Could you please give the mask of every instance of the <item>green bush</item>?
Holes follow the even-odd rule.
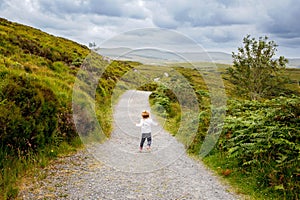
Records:
[[[158,85],[157,83],[153,82],[146,84],[141,86],[137,88],[138,90],[149,91],[155,91],[157,89]]]
[[[78,134],[76,134],[76,128],[73,119],[73,114],[71,109],[71,105],[67,105],[66,107],[60,107],[58,110],[58,117],[57,136],[61,138],[61,139],[69,142],[74,138],[78,136]]]
[[[35,151],[39,148],[50,142],[53,134],[56,130],[58,121],[57,118],[57,112],[59,103],[51,89],[44,87],[32,78],[31,77],[11,75],[7,81],[6,85],[2,86],[0,101],[0,122],[1,130],[3,130],[0,134],[1,142],[1,146],[8,148],[15,153],[27,153],[30,149]]]
[[[169,89],[162,85],[159,85],[153,93],[151,93],[150,98],[153,102],[154,104],[154,108],[159,115],[165,117],[169,116],[170,117],[172,116],[169,115],[172,114],[174,118],[174,112],[172,112],[171,102],[177,102],[177,99],[173,92]]]
[[[252,101],[231,101],[228,111],[229,115],[226,119],[223,131],[219,145],[222,151],[227,153],[228,157],[239,161],[237,167],[241,167],[247,172],[256,171],[258,187],[271,188],[272,192],[276,192],[289,199],[299,199],[300,183],[299,177],[300,172],[300,97],[295,96],[291,98],[282,97],[264,102]]]

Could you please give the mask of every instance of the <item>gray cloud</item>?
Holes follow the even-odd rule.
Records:
[[[168,0],[164,1],[148,2],[147,5],[151,10],[163,10],[159,16],[166,14],[172,19],[179,23],[177,25],[187,25],[195,27],[204,26],[219,26],[241,24],[249,24],[253,20],[248,16],[254,16],[258,17],[258,13],[253,9],[252,4],[242,3],[246,6],[241,8],[241,4],[236,1],[201,1],[193,0],[189,1],[179,0]],[[155,21],[157,25],[161,27],[160,24]],[[170,20],[172,23],[174,22]]]
[[[0,1],[0,9],[4,9],[5,6],[7,6],[6,2],[4,1]]]
[[[248,34],[257,37],[267,35],[279,44],[280,52],[297,55],[300,44],[300,23],[298,19],[300,18],[300,5],[297,0],[280,0],[278,1],[268,0],[263,1],[257,0],[246,1],[240,0],[163,0],[66,0],[62,1],[58,0],[5,0],[0,2],[0,12],[2,17],[41,29],[52,34],[68,38],[87,45],[88,42],[95,41],[99,43],[124,32],[136,29],[143,28],[156,27],[169,29],[177,31],[183,34],[202,45],[206,50],[210,49],[224,51],[233,51],[242,45],[242,38]],[[156,36],[156,40],[170,44],[175,41],[175,43],[185,43],[180,38],[172,37],[162,33]],[[128,37],[119,42],[124,46],[126,45],[126,39],[133,39]],[[148,39],[142,36],[138,36],[142,41]]]
[[[300,5],[298,1],[280,1],[276,3],[275,2],[275,6],[274,3],[267,12],[269,16],[269,20],[263,23],[262,24],[264,28],[265,31],[273,34],[280,37],[287,38],[299,38],[300,36],[300,14],[299,9],[300,11]]]
[[[40,0],[39,3],[41,11],[49,13],[53,13],[59,16],[63,15],[74,14],[94,15],[98,15],[112,17],[126,17],[140,19],[144,19],[146,16],[144,12],[143,7],[137,3],[137,1],[132,0],[128,1],[124,0],[113,0],[115,1],[107,0],[89,0],[91,1],[79,0],[75,1],[71,0],[63,0],[65,1],[55,0],[50,1],[48,0]]]
[[[74,1],[67,0],[63,1],[55,0],[50,1],[46,0],[41,0],[38,2],[39,6],[39,10],[42,12],[54,15],[58,15],[58,16],[67,14],[68,12],[69,14],[76,13],[81,13],[87,10],[84,5],[83,7],[82,2],[76,3],[72,2]]]
[[[91,0],[88,5],[89,8],[91,13],[101,15],[111,16],[116,17],[120,17],[125,14],[122,8],[122,4],[125,3],[119,0],[118,0],[112,3],[111,1],[107,0],[95,1],[97,0]]]

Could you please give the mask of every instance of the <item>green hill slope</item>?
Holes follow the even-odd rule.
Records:
[[[10,22],[0,17],[0,140],[0,189],[1,199],[8,199],[16,196],[18,191],[16,183],[22,174],[33,166],[44,166],[50,158],[57,156],[60,152],[64,152],[73,145],[80,143],[73,121],[72,110],[72,96],[73,86],[82,63],[91,52],[87,47],[66,39],[54,36],[33,28],[19,24]],[[134,63],[114,61],[109,64],[99,55],[95,55],[94,68],[95,73],[106,68],[96,90],[96,100],[99,105],[96,109],[97,116],[101,124],[106,124],[102,127],[104,133],[108,136],[111,130],[110,116],[111,112],[110,91],[120,76],[133,67]]]

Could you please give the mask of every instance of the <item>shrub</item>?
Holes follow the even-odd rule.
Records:
[[[155,107],[154,107],[158,114],[164,117],[168,116],[170,115],[172,111],[171,102],[176,102],[177,99],[173,92],[169,89],[162,85],[159,85],[155,91],[150,95],[150,99],[152,99],[154,103]]]
[[[265,188],[270,187],[275,191],[283,194],[287,199],[299,199],[300,183],[299,177],[300,175],[299,169],[300,165],[300,97],[295,96],[291,98],[282,97],[264,102],[252,101],[234,101],[230,103],[229,111],[229,115],[226,119],[222,136],[222,140],[220,140],[220,146],[223,151],[227,152],[229,157],[239,160],[238,167],[242,167],[247,171],[255,170],[257,174],[257,183]]]
[[[0,133],[1,143],[2,147],[7,146],[12,152],[19,153],[26,153],[30,150],[36,150],[41,147],[50,142],[53,134],[57,127],[57,109],[59,104],[53,92],[49,89],[43,86],[29,77],[12,75],[2,89],[0,100],[2,102],[0,106],[0,124],[2,132]]]

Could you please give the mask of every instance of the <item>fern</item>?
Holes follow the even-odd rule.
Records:
[[[300,189],[299,171],[300,165],[300,97],[294,96],[290,98],[281,97],[263,102],[253,101],[234,101],[230,102],[228,110],[229,115],[226,118],[224,127],[220,141],[220,146],[225,147],[221,150],[226,152],[229,158],[234,158],[240,160],[237,167],[243,167],[244,170],[251,170],[256,169],[258,175],[257,179],[261,186],[270,187],[283,193],[289,198],[294,199],[300,198],[298,192]]]

